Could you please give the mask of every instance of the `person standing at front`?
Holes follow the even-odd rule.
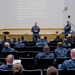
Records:
[[[39,36],[40,29],[38,25],[37,27],[37,22],[35,22],[34,25],[31,30],[33,34],[32,37],[32,41],[37,41],[37,40]]]

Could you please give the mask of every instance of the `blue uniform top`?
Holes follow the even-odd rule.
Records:
[[[48,44],[51,42],[48,40],[43,40]]]
[[[68,53],[68,50],[65,48],[61,48],[63,47],[55,49],[55,52],[54,50],[56,57],[67,57]]]
[[[67,24],[64,29],[65,30],[65,34],[68,35],[69,34],[71,29],[71,25],[69,24]]]
[[[16,42],[15,44],[15,48],[16,47],[24,48],[25,46],[26,45],[21,42]]]
[[[40,28],[37,26],[33,26],[31,30],[33,33],[39,33],[40,32]],[[36,29],[37,32],[35,32]]]
[[[22,38],[22,42],[27,42],[27,40],[23,39]]]
[[[64,42],[63,45],[63,47],[70,47],[72,45],[70,43],[66,42]]]
[[[13,48],[4,47],[2,50],[2,52],[18,52]]]
[[[75,60],[71,59],[67,60],[66,59],[63,63],[58,66],[58,69],[62,69],[62,70],[66,69],[67,71],[67,69],[71,70],[75,70]]]
[[[48,45],[45,41],[41,42],[41,41],[35,44],[37,45],[34,46],[39,47],[45,47],[43,46]]]
[[[18,41],[15,40],[14,42],[14,40],[10,43],[12,44],[14,44]]]
[[[36,41],[36,43],[40,42],[40,41],[39,37]]]
[[[49,53],[41,52],[37,54],[35,58],[35,62],[37,62],[38,58],[54,58],[54,54],[53,53]]]
[[[0,43],[1,44],[3,44],[1,40]]]
[[[4,65],[4,64],[0,66],[0,70],[12,70],[13,69],[13,65]]]

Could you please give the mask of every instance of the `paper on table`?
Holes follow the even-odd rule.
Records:
[[[13,64],[17,63],[21,63],[21,60],[19,59],[17,59],[13,61]]]

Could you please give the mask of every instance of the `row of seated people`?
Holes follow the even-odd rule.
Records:
[[[37,46],[29,47],[24,47],[20,46],[16,47],[12,47],[9,43],[9,47],[16,50],[20,51],[24,51],[27,50],[25,51],[33,50],[37,51],[41,51],[43,47],[35,47]],[[10,42],[5,42],[3,47],[2,45],[0,48],[0,50],[1,50],[7,46],[8,46],[8,43]],[[52,50],[56,49],[56,46],[50,46],[51,50]],[[40,49],[41,50],[39,50],[39,49]],[[13,51],[14,53],[14,50]]]
[[[33,63],[34,63],[34,61],[35,61],[35,64],[37,64],[39,58],[49,59],[49,58],[52,58],[52,62],[51,62],[51,59],[50,62],[47,64],[47,62],[46,61],[44,65],[46,66],[45,64],[47,64],[47,66],[50,64],[50,62],[51,62],[51,66],[53,64],[55,65],[57,63],[57,59],[58,57],[61,57],[61,58],[66,58],[68,53],[68,50],[64,48],[62,48],[62,42],[60,42],[58,43],[58,48],[55,50],[55,55],[56,55],[56,57],[54,56],[54,53],[51,53],[49,52],[50,51],[49,46],[44,46],[44,48],[43,48],[43,52],[41,52],[39,53],[35,56],[35,60],[33,59]],[[30,60],[32,60],[31,58],[28,62],[29,62],[30,65]],[[25,63],[27,60],[24,63],[25,64]],[[25,67],[27,67],[24,65]],[[26,64],[28,66],[28,65]],[[15,56],[16,57],[16,56]],[[31,61],[32,62],[32,61]],[[42,62],[42,61],[41,61]]]
[[[74,70],[59,70],[53,66],[50,66],[45,70],[38,69],[34,70],[23,70],[23,68],[21,64],[19,63],[17,63],[13,65],[13,67],[12,71],[7,71],[9,70],[5,71],[4,70],[0,71],[0,74],[2,75],[6,75],[4,74],[11,75],[73,75],[75,72]]]
[[[0,71],[0,74],[3,75],[7,74],[8,75],[74,75],[75,73],[75,71],[73,70],[59,70],[53,66],[48,67],[46,70],[36,69],[38,70],[22,70],[22,65],[18,63],[17,63],[15,64],[14,65],[12,71]]]
[[[67,60],[62,64],[58,65],[58,69],[62,69],[60,70],[67,69],[74,69],[74,56],[75,54],[73,54],[74,52],[74,50],[71,50],[72,55],[71,53],[71,55],[72,59],[69,59],[67,62]],[[44,53],[41,57],[40,55],[41,58],[45,57],[45,59],[48,58],[49,56],[47,58],[47,55],[44,56]],[[61,52],[61,57],[63,54],[63,52]],[[39,53],[35,56],[37,57]],[[45,67],[46,64],[48,63],[44,64]],[[51,53],[52,55],[54,54],[52,53]],[[59,49],[58,51],[60,51]],[[62,51],[64,51],[63,49]],[[56,61],[55,59],[54,61]],[[49,51],[49,48],[48,49]],[[61,47],[61,49],[62,49],[62,48]],[[72,53],[72,51],[73,51],[73,52]],[[58,53],[58,55],[59,55],[59,54]],[[26,62],[26,61],[25,60],[25,62]],[[30,61],[29,60],[29,62],[30,62]],[[36,60],[36,62],[37,62],[37,61]],[[70,65],[71,64],[73,65]],[[24,65],[23,64],[23,66],[24,66]],[[56,66],[56,65],[55,64],[55,66]],[[25,67],[26,67],[26,66],[25,65]]]
[[[16,46],[16,47],[11,48],[11,46],[9,42],[5,42],[3,47],[0,47],[0,52],[2,50],[3,53],[5,50],[6,52],[10,52],[11,49],[11,52],[15,52],[16,50],[25,51],[26,49],[28,52],[29,50],[35,50],[36,51],[42,50],[43,46],[42,47],[36,47],[36,46],[33,46],[33,47],[24,47],[24,48],[22,46]],[[70,49],[71,48],[71,44],[69,43],[68,44],[62,42],[62,47],[69,48]],[[50,46],[51,51],[54,51],[57,48],[57,46]],[[44,46],[48,44],[45,44]],[[66,45],[68,45],[66,46]],[[2,49],[2,48],[4,48]],[[16,48],[14,49],[14,48]],[[15,49],[17,49],[15,50]],[[65,39],[66,40],[66,39]]]
[[[39,53],[35,56],[38,57],[43,55],[45,55],[45,52],[47,56],[48,54],[48,58],[50,56],[51,58],[51,55],[53,58],[62,57],[66,57],[70,55],[70,53],[69,53],[71,49],[72,48],[68,48],[68,49],[62,47],[62,42],[59,42],[56,49],[54,51],[51,51],[51,50],[49,46],[48,45],[44,46],[41,50],[37,50],[36,52],[36,50],[32,50],[34,54],[35,52],[35,54],[37,53]],[[7,42],[6,41],[5,46],[1,51],[0,55],[2,56],[3,54],[3,52],[16,52],[17,55],[17,53],[20,54],[24,54],[25,53],[26,55],[24,56],[28,55],[26,56],[30,56],[30,53],[32,53],[31,50],[26,52],[25,50],[23,51],[24,50],[18,51],[13,48],[11,48],[9,43]],[[52,52],[54,54],[52,55],[51,52]],[[4,55],[5,55],[5,54],[4,53]],[[38,55],[39,55],[40,56],[38,56]],[[23,53],[23,52],[24,52],[24,53]]]
[[[37,60],[40,58],[47,58],[45,59],[49,58],[53,58],[50,60],[51,64],[55,64],[54,63],[56,64],[57,62],[57,58],[60,57],[67,57],[68,53],[68,50],[64,48],[62,48],[62,42],[59,42],[58,44],[58,48],[55,50],[56,51],[51,53],[49,47],[50,46],[44,46],[43,51],[44,52],[40,52],[38,53],[34,56],[35,60],[35,63],[37,63]],[[13,53],[15,52],[11,53],[16,55],[15,56],[16,58],[23,57],[24,58],[28,56],[29,57],[30,57],[30,53],[24,52],[17,52]],[[3,51],[1,54],[1,57],[5,57],[8,53],[5,52],[3,55]],[[34,63],[34,59],[29,59],[32,60],[33,60],[33,64]],[[48,66],[50,64],[49,62]],[[9,43],[8,42],[8,44],[9,44]],[[11,49],[10,48],[10,50],[11,50]],[[8,51],[7,50],[7,52],[8,52]],[[9,51],[9,53],[10,53],[10,52]],[[32,56],[32,55],[31,54],[31,56]],[[27,61],[27,60],[26,59],[26,61]],[[51,63],[51,61],[52,61],[52,62]],[[45,61],[45,63],[46,63],[46,62]]]
[[[21,57],[17,59],[16,60],[16,56],[14,62],[20,62],[23,66],[25,69],[46,69],[48,66],[53,65],[56,67],[58,67],[58,64],[62,64],[63,61],[66,60],[70,59],[70,57],[61,58],[57,58],[55,63],[53,58],[38,58],[36,63],[34,58],[25,58]],[[5,58],[0,58],[0,65],[7,63],[6,62]]]
[[[67,60],[64,61],[61,65],[62,68],[58,68],[58,69],[63,70],[64,68],[64,70],[68,69],[71,70],[75,70],[74,62],[75,58],[75,49],[72,49],[71,52],[71,59]],[[12,64],[13,60],[11,59],[14,59],[13,55],[9,55],[8,57],[7,55],[6,61],[7,61],[6,65],[4,65],[0,66],[0,69],[3,70],[8,69],[6,70],[11,70],[13,66]],[[10,62],[10,60],[11,60],[11,61]],[[44,64],[44,66],[45,66],[45,65]],[[64,66],[63,67],[63,65],[64,65]],[[30,68],[30,67],[29,66],[29,68]],[[70,73],[70,72],[69,71],[69,73]]]
[[[21,61],[21,62],[24,66],[25,69],[33,69],[38,68],[43,69],[48,67],[46,66],[53,65],[54,65],[54,59],[51,58],[47,59],[42,59],[42,58],[37,60],[37,63],[35,65],[34,58],[19,58],[18,60]],[[0,58],[0,64],[6,63],[6,62],[4,58]],[[63,61],[69,58],[66,58],[62,60],[61,59],[59,60],[58,58],[55,64],[58,64],[60,62],[58,61]],[[17,59],[15,59],[16,60],[17,62]],[[42,63],[42,61],[43,61],[43,62]],[[44,67],[44,65],[45,65],[45,66]]]
[[[2,46],[5,42],[9,42],[12,46],[12,44],[16,46],[17,47],[21,46],[20,47],[30,46],[30,44],[26,39],[25,41],[24,37],[18,38],[18,40],[15,36],[13,39],[13,42],[12,40],[11,42],[9,37],[4,37],[4,40],[0,40],[0,44],[2,44]],[[46,45],[50,43],[47,39],[46,41],[45,39],[42,35],[39,40],[37,42],[33,42],[35,43],[39,42],[43,44],[41,45]],[[37,47],[37,44],[36,45]]]
[[[49,67],[41,72],[43,72],[43,75],[74,75],[75,74],[75,70],[59,70],[53,66],[51,66]]]
[[[8,75],[36,75],[34,74],[38,75],[42,75],[42,70],[40,69],[41,70],[37,69],[39,70],[25,70],[21,64],[22,63],[16,63],[12,64],[14,57],[13,55],[8,55],[6,59],[7,62],[6,65],[4,65],[0,66],[0,74],[3,75],[7,74]]]
[[[52,47],[53,43],[54,43],[56,46],[58,42],[63,42],[63,46],[71,46],[70,42],[71,43],[73,43],[71,44],[75,43],[75,37],[74,39],[75,35],[72,39],[72,37],[69,33],[68,37],[63,40],[58,34],[55,39],[51,42],[46,38],[48,37],[40,36],[40,37],[36,42],[32,42],[33,44],[33,46],[42,47],[45,45],[49,45],[50,46],[51,45]],[[15,36],[13,39],[13,41],[10,41],[10,38],[8,36],[4,36],[4,40],[0,40],[0,44],[3,45],[4,45],[5,42],[9,42],[11,46],[20,47],[31,46],[31,43],[26,40],[25,39],[22,35],[22,37],[17,39]]]

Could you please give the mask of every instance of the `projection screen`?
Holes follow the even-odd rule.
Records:
[[[63,26],[63,14],[64,4],[64,0],[0,0],[0,28],[31,28],[34,24],[35,20],[36,22],[37,20],[39,27],[44,28],[62,28]]]

